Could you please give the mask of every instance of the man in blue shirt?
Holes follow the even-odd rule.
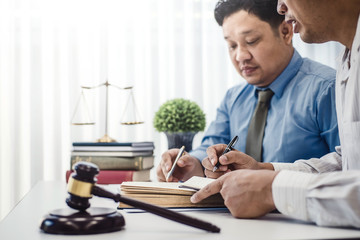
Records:
[[[249,125],[257,103],[259,90],[270,89],[273,93],[268,110],[262,145],[262,162],[291,162],[304,158],[319,157],[333,151],[335,146],[339,145],[339,141],[336,117],[334,88],[335,84],[335,70],[314,61],[302,58],[292,45],[293,30],[292,25],[284,21],[284,16],[279,15],[276,11],[268,11],[276,8],[276,1],[231,0],[219,1],[215,9],[215,17],[219,25],[223,28],[224,38],[228,44],[230,57],[235,68],[246,82],[228,90],[217,111],[216,119],[212,122],[207,130],[200,146],[179,159],[176,169],[168,181],[186,180],[192,176],[204,176],[204,171],[201,165],[200,161],[207,157],[206,150],[209,146],[221,143],[226,144],[235,136],[239,136],[235,149],[245,152]],[[164,153],[157,169],[157,176],[160,181],[164,182],[179,149],[171,149]],[[216,177],[224,173],[220,171],[212,174],[208,172],[207,176]]]

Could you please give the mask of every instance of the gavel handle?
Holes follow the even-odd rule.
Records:
[[[149,212],[168,219],[177,222],[190,226],[208,231],[218,233],[220,232],[220,228],[208,222],[204,221],[194,218],[188,216],[177,212],[172,211],[168,209],[129,198],[121,196],[120,194],[114,194],[106,190],[95,185],[92,190],[92,194],[96,196],[108,198],[112,199],[116,202],[122,202],[128,205],[142,209]]]

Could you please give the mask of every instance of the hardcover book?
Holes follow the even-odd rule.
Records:
[[[100,170],[99,174],[96,176],[98,185],[99,184],[120,184],[125,181],[150,181],[150,169],[146,169],[148,170],[142,170],[138,171],[134,170]],[[66,170],[66,181],[67,183],[70,176],[73,171],[68,170],[67,172]]]
[[[127,157],[144,156],[148,156],[153,155],[153,151],[72,151],[71,154],[71,156],[103,156],[122,157]]]
[[[149,203],[168,208],[174,208],[211,207],[224,207],[224,202],[220,194],[213,195],[199,203],[195,204],[190,202],[190,197],[199,189],[205,186],[213,180],[213,179],[197,177],[193,177],[184,183],[166,182],[123,182],[120,187],[120,192],[123,196],[128,197]],[[132,208],[132,207],[123,203],[119,203],[119,208]]]
[[[154,143],[152,142],[108,142],[110,143],[104,142],[73,142],[73,151],[153,151],[154,147]]]
[[[154,147],[148,146],[140,147],[122,146],[73,146],[73,151],[120,151],[127,152],[131,151],[136,152],[153,151],[154,149]]]
[[[102,156],[94,156],[89,155],[89,156],[71,156],[70,168],[72,168],[74,164],[81,161],[94,163],[98,166],[100,170],[138,170],[151,169],[154,165],[154,156],[148,156],[128,157],[124,157]]]
[[[138,147],[154,147],[154,143],[152,142],[73,142],[73,146],[121,146]]]

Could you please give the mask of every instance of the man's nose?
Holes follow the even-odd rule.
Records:
[[[278,0],[277,10],[280,15],[285,15],[285,14],[287,11],[288,10],[286,5],[282,0]]]
[[[236,60],[239,62],[241,62],[251,59],[251,55],[249,51],[247,50],[249,49],[239,47],[236,53]]]

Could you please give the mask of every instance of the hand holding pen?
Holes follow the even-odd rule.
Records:
[[[235,148],[233,148],[236,143],[238,139],[238,136],[235,136],[229,143],[221,155],[223,155],[229,152],[234,149]],[[218,160],[212,171],[214,172],[220,167],[220,163],[219,160]]]
[[[185,152],[185,146],[182,146],[179,151],[175,160],[173,163],[171,170],[169,171],[166,177],[166,181],[168,181],[170,177],[173,173],[177,164],[177,163],[180,158],[181,157],[182,157]]]
[[[157,167],[156,172],[158,181],[170,181],[174,182],[180,181],[184,181],[195,175],[200,176],[204,174],[204,170],[199,159],[189,154],[184,151],[182,153],[180,149],[174,148],[168,150],[162,154],[160,163]],[[170,176],[167,178],[168,174]],[[172,170],[170,169],[175,168]]]

